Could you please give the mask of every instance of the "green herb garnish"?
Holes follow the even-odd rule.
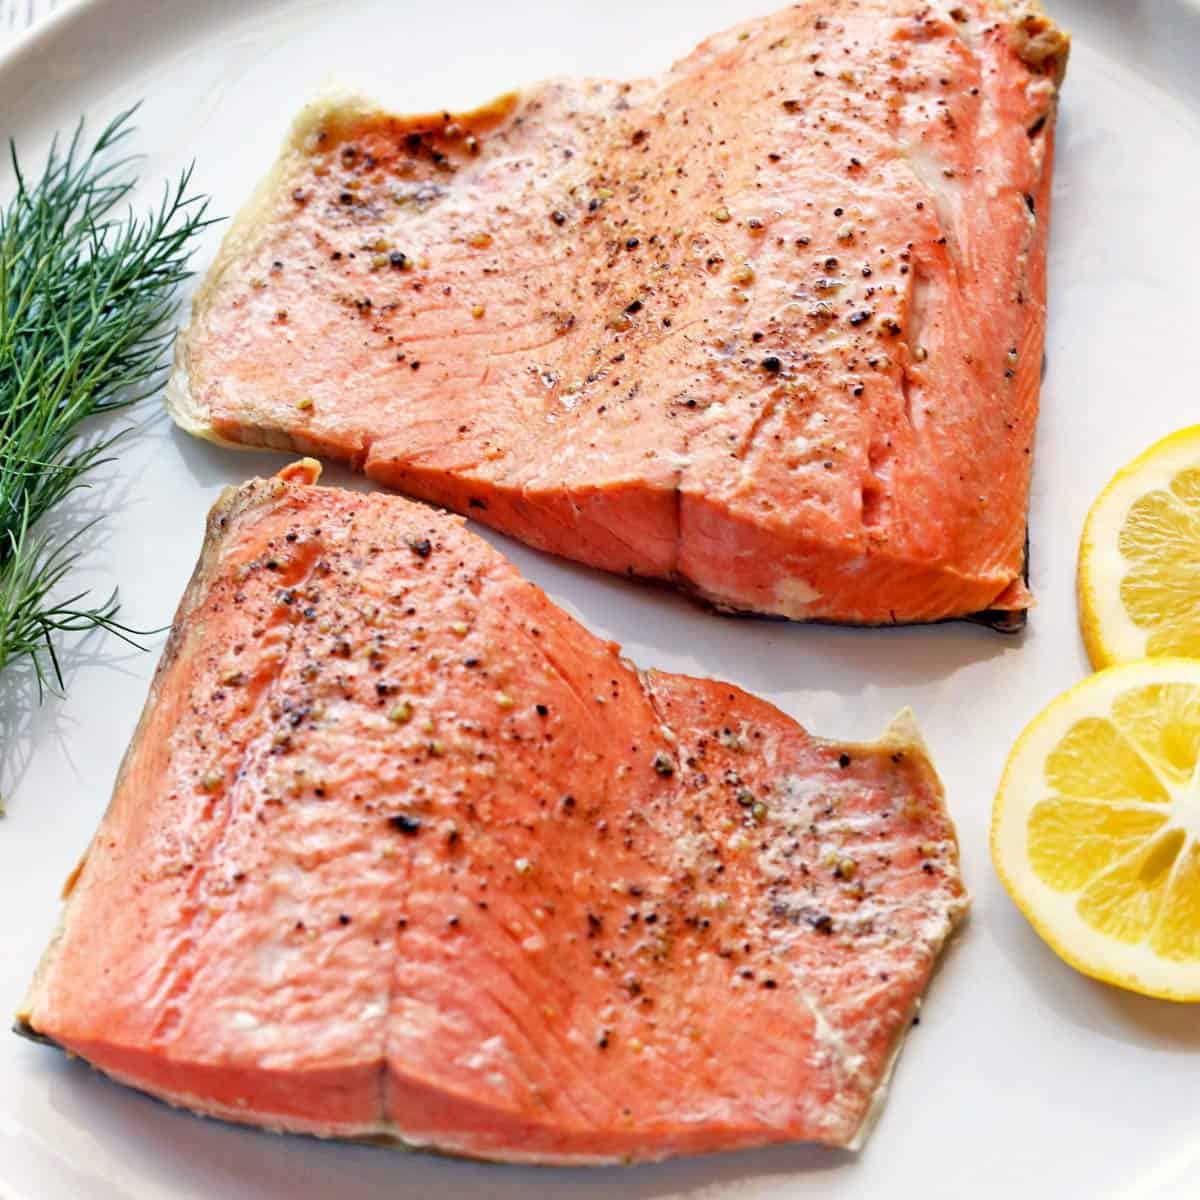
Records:
[[[26,180],[10,142],[17,192],[0,210],[0,670],[17,659],[32,659],[39,687],[63,688],[54,635],[103,628],[127,639],[131,631],[117,622],[117,594],[94,604],[85,591],[72,594],[66,580],[79,557],[82,529],[64,532],[45,520],[101,463],[128,426],[115,431],[95,421],[146,398],[160,385],[165,352],[172,340],[177,286],[186,276],[192,238],[208,224],[205,199],[191,194],[191,168],[165,190],[160,205],[140,219],[123,206],[137,182],[129,175],[133,159],[112,152],[131,132],[132,109],[114,119],[87,150],[82,143],[82,121],[64,150],[56,140],[38,181]]]

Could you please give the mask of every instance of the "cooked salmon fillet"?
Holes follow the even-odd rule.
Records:
[[[101,826],[69,887],[64,914],[19,1017],[21,1030],[52,1041],[119,1080],[200,1114],[327,1137],[386,1138],[472,1157],[543,1163],[602,1163],[805,1139],[844,1147],[859,1139],[945,939],[965,908],[954,832],[935,773],[908,718],[873,745],[845,745],[813,738],[782,712],[728,684],[636,669],[611,644],[590,635],[457,519],[398,497],[312,487],[314,463],[224,493]]]
[[[724,609],[861,624],[931,621],[980,613],[1013,627],[1031,601],[1023,581],[1027,500],[1045,324],[1045,256],[1056,95],[1068,41],[1033,5],[1000,0],[825,0],[802,4],[712,38],[659,78],[629,82],[557,80],[512,93],[474,112],[399,117],[352,98],[319,101],[301,113],[278,163],[234,226],[195,300],[191,325],[179,342],[168,404],[182,427],[219,442],[297,450],[348,461],[382,483],[467,514],[542,549],[625,574],[667,581]]]

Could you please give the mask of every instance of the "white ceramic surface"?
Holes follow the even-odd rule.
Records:
[[[872,632],[717,619],[674,597],[546,558],[485,532],[590,628],[623,642],[638,663],[727,678],[774,700],[819,733],[868,738],[905,702],[914,706],[945,779],[976,907],[949,953],[899,1066],[888,1105],[873,1139],[859,1157],[798,1147],[600,1173],[489,1167],[255,1133],[174,1113],[38,1046],[0,1035],[0,1196],[14,1200],[417,1198],[769,1197],[1194,1198],[1200,1194],[1200,1010],[1126,996],[1073,974],[1041,944],[1004,895],[987,858],[990,799],[1007,750],[1024,721],[1086,669],[1074,621],[1074,551],[1086,506],[1113,469],[1162,433],[1195,420],[1200,374],[1200,69],[1200,8],[1184,0],[1051,0],[1056,13],[1077,35],[1063,106],[1054,199],[1048,360],[1031,516],[1033,583],[1040,601],[1021,639],[966,626]],[[0,136],[15,135],[29,162],[84,110],[95,127],[120,106],[145,96],[137,139],[153,181],[193,160],[218,213],[234,212],[273,156],[293,112],[331,74],[416,110],[478,102],[516,82],[567,72],[630,74],[657,69],[710,31],[774,6],[771,0],[458,1],[94,0],[53,19],[0,64]],[[14,1010],[57,914],[57,889],[98,821],[156,658],[92,636],[65,652],[70,698],[39,707],[20,670],[0,678],[0,784],[10,809],[0,828],[0,1012]],[[190,441],[148,405],[145,426],[80,508],[112,510],[88,557],[98,589],[121,583],[127,621],[148,628],[168,621],[196,556],[205,511],[222,484],[280,465],[268,454],[236,454]],[[196,258],[204,266],[216,246],[213,232]]]

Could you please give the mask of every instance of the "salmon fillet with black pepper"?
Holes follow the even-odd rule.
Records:
[[[954,833],[937,778],[910,720],[901,719],[879,743],[849,746],[812,737],[782,712],[728,684],[634,669],[614,645],[591,636],[458,519],[395,496],[318,488],[312,462],[226,492],[212,513],[206,541],[106,815],[68,889],[64,914],[19,1017],[21,1031],[52,1041],[120,1081],[207,1116],[329,1137],[387,1139],[472,1157],[541,1163],[604,1163],[807,1139],[842,1147],[860,1140],[941,947],[965,908]]]
[[[470,515],[534,546],[616,572],[669,582],[724,609],[869,625],[980,615],[1011,629],[1031,602],[1024,580],[1026,512],[1045,323],[1045,259],[1056,98],[1069,43],[1035,5],[1011,0],[826,0],[804,3],[712,38],[660,77],[633,82],[553,81],[510,94],[474,112],[400,117],[353,99],[318,102],[301,113],[279,162],[232,229],[195,302],[190,328],[180,340],[169,405],[182,427],[219,442],[297,450],[348,461],[382,483]]]

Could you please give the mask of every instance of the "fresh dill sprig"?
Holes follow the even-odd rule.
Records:
[[[54,643],[58,633],[103,628],[127,639],[131,631],[119,624],[117,594],[98,604],[65,584],[80,555],[79,537],[89,528],[62,531],[49,518],[65,498],[87,484],[86,478],[127,431],[86,424],[146,398],[160,385],[165,354],[172,340],[177,286],[186,276],[192,238],[209,223],[206,199],[191,193],[191,168],[165,189],[158,206],[139,218],[124,204],[137,184],[130,171],[135,158],[118,153],[131,131],[132,108],[113,119],[89,148],[84,145],[82,120],[64,149],[56,139],[38,180],[27,179],[10,142],[16,192],[0,209],[0,669],[21,658],[32,660],[40,688],[64,686]]]

